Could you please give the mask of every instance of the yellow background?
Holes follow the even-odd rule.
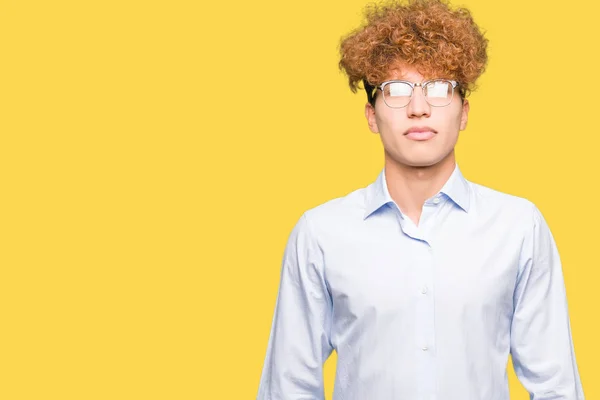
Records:
[[[383,154],[379,138],[368,131],[363,115],[364,93],[352,94],[337,67],[338,38],[360,23],[364,0],[283,2],[117,1],[0,1],[0,399],[252,399],[256,396],[279,281],[280,263],[288,235],[302,211],[371,183],[382,166]],[[600,398],[596,367],[600,356],[597,319],[600,295],[598,243],[599,81],[597,3],[578,0],[568,2],[464,0],[490,40],[488,69],[472,97],[469,128],[462,133],[456,150],[459,163],[467,179],[534,201],[548,220],[562,256],[576,352],[587,399]],[[326,363],[327,398],[331,398],[335,368],[335,355]],[[512,399],[529,399],[509,367]]]

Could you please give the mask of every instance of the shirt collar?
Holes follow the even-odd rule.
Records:
[[[446,195],[457,205],[466,212],[468,212],[470,205],[469,183],[462,174],[457,164],[456,164],[453,172],[440,191],[442,193]],[[366,188],[366,196],[365,211],[363,219],[365,219],[380,208],[389,203],[394,203],[389,193],[385,176],[385,166],[379,174],[376,180]]]

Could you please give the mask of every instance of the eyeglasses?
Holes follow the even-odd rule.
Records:
[[[376,87],[383,92],[383,99],[386,105],[391,108],[401,108],[405,107],[410,103],[415,86],[419,86],[422,88],[425,99],[428,104],[434,107],[443,107],[449,105],[452,101],[454,93],[454,89],[458,86],[458,82],[452,80],[438,79],[433,79],[419,83],[415,83],[399,80],[393,80],[384,82]]]

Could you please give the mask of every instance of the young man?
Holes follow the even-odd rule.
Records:
[[[322,365],[334,349],[338,356],[333,400],[509,400],[506,366],[511,353],[516,373],[534,400],[584,400],[572,339],[561,263],[555,242],[543,216],[533,202],[467,181],[457,166],[454,149],[460,131],[466,127],[469,110],[468,94],[487,63],[487,42],[466,9],[453,9],[442,1],[424,0],[368,8],[366,24],[342,40],[340,66],[347,74],[353,92],[362,81],[369,97],[365,112],[369,128],[381,137],[385,154],[383,170],[372,184],[304,212],[291,233],[283,258],[280,286],[258,396],[258,400],[312,400],[324,398]]]

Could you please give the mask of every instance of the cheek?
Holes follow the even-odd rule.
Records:
[[[458,134],[458,132],[461,128],[462,112],[462,107],[457,107],[457,109],[449,110],[447,111],[451,111],[442,118],[442,124],[447,133],[451,135]]]
[[[384,110],[376,114],[376,118],[377,124],[379,129],[385,133],[395,134],[396,133],[403,132],[407,127],[406,115],[394,110]]]

